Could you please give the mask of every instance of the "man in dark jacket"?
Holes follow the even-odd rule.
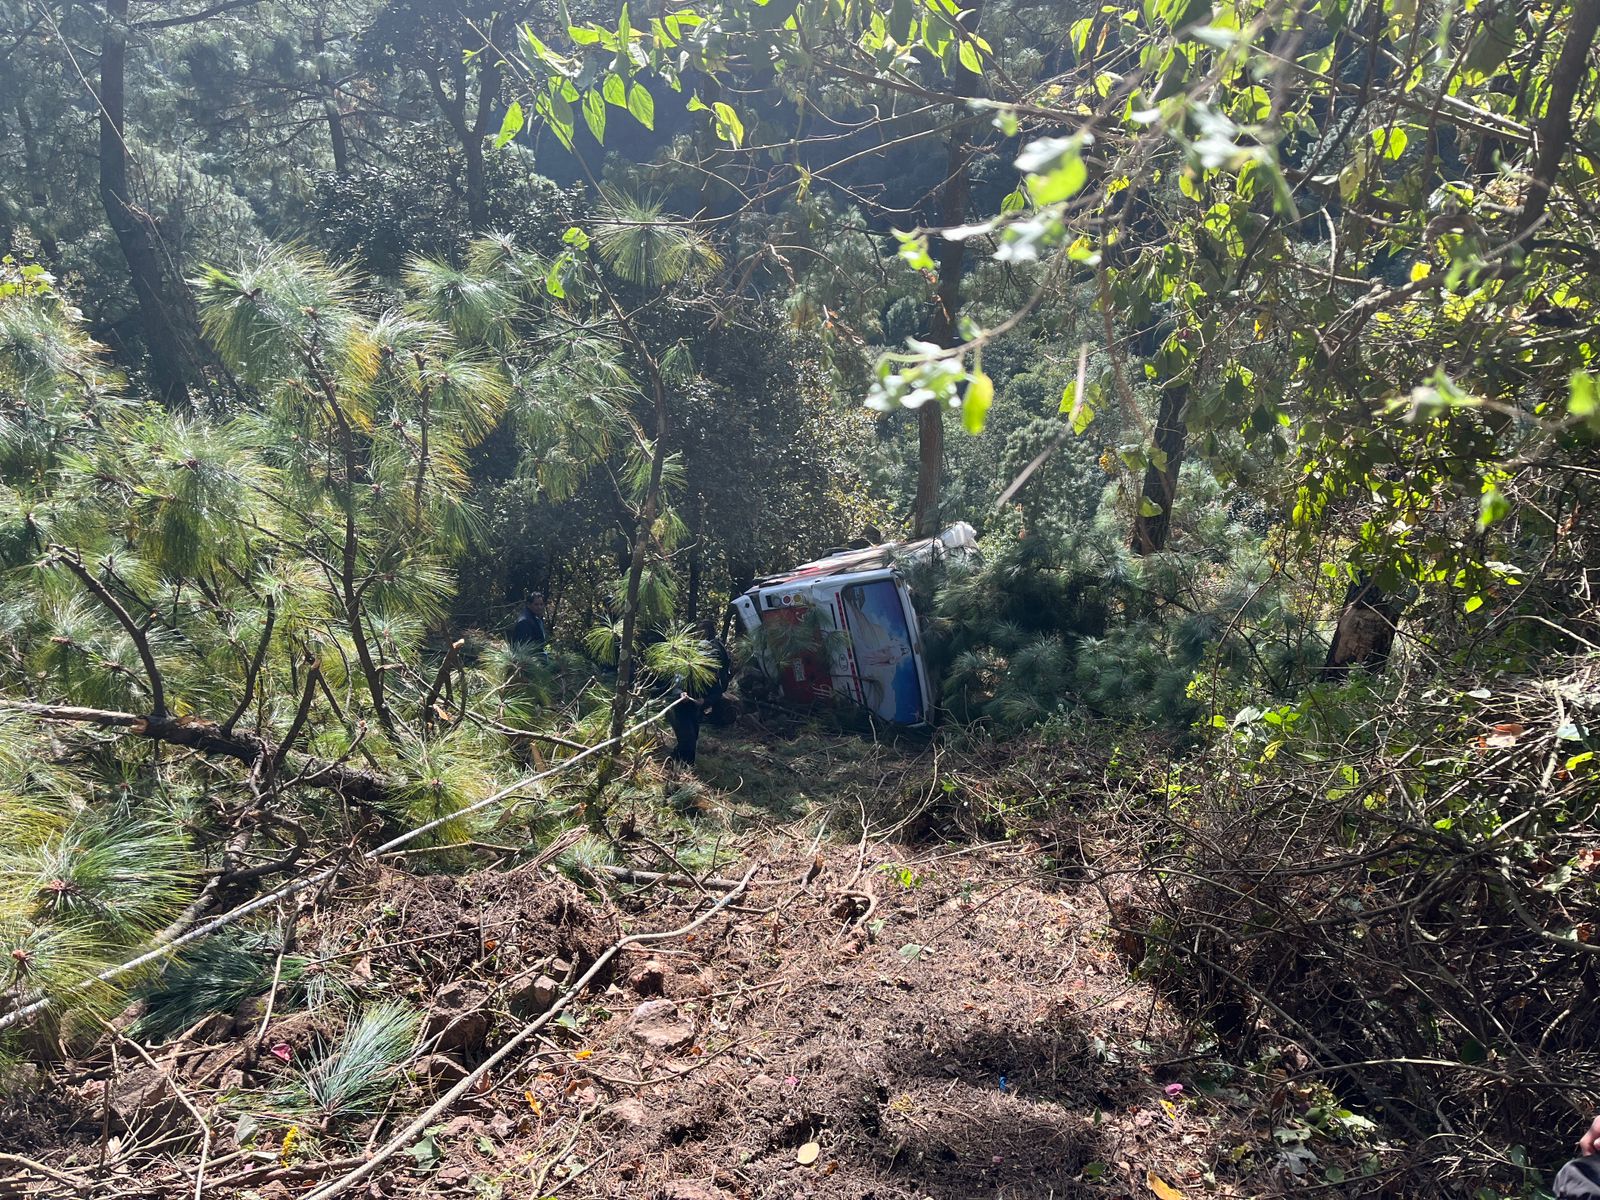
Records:
[[[723,723],[724,694],[731,677],[731,658],[724,643],[716,637],[712,626],[708,623],[701,628],[703,648],[708,651],[716,663],[715,674],[709,681],[699,684],[682,677],[674,680],[668,695],[677,697],[677,702],[668,710],[668,721],[676,737],[671,759],[692,766],[696,761],[698,737],[703,718],[709,713],[719,723]]]
[[[538,653],[545,650],[548,637],[545,621],[545,602],[542,592],[532,592],[527,597],[521,614],[508,635],[509,646],[514,650],[529,653]]]
[[[1578,1148],[1582,1156],[1566,1164],[1556,1176],[1553,1189],[1556,1200],[1600,1200],[1600,1158],[1596,1155],[1600,1147],[1600,1116],[1597,1116],[1582,1136]]]

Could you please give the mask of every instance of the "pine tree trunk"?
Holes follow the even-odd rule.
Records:
[[[344,126],[343,115],[338,103],[337,89],[325,61],[325,35],[319,19],[315,40],[315,47],[319,85],[322,92],[322,103],[328,126],[330,145],[335,172],[341,179],[348,174],[349,166],[348,143]]]
[[[606,298],[627,339],[646,368],[654,402],[655,426],[649,478],[632,539],[618,652],[616,691],[613,699],[609,737],[613,742],[621,738],[634,703],[634,683],[636,672],[635,644],[638,634],[639,597],[648,547],[654,536],[655,523],[659,514],[664,466],[668,453],[669,412],[666,386],[657,362],[612,294],[607,289]]]
[[[941,405],[929,401],[918,408],[918,477],[913,513],[914,535],[920,538],[938,535],[942,522],[940,505],[944,456],[944,413]],[[929,320],[927,340],[945,349],[959,344],[958,319],[961,300],[960,290],[965,266],[965,242],[940,238],[936,252],[939,282]],[[966,217],[972,151],[968,141],[971,122],[963,104],[952,105],[953,121],[948,144],[946,175],[940,188],[938,221],[945,228],[962,225]],[[976,95],[979,78],[963,68],[958,70],[952,88],[962,97]],[[983,0],[976,0],[962,19],[965,29],[976,33]]]
[[[702,581],[704,541],[704,499],[696,504],[694,520],[690,532],[691,540],[688,547],[686,612],[688,621],[698,622],[701,585]]]
[[[482,142],[469,131],[463,140],[466,197],[469,223],[473,233],[485,232],[489,222],[485,178],[485,162]]]
[[[470,226],[475,234],[485,232],[490,224],[484,145],[490,131],[499,98],[501,84],[499,47],[511,30],[502,19],[497,18],[491,27],[490,44],[480,47],[477,58],[478,92],[474,122],[464,137],[467,201]]]
[[[1382,670],[1390,654],[1400,618],[1398,606],[1362,572],[1348,590],[1325,664],[1320,673],[1323,679],[1337,680],[1347,678],[1354,667],[1363,667],[1376,672]]]
[[[39,240],[41,252],[53,271],[60,272],[60,254],[58,242],[49,231],[49,200],[44,169],[32,120],[24,101],[20,97],[13,106],[24,146],[24,161],[28,179],[31,183],[29,203],[30,229]]]
[[[153,218],[132,202],[128,180],[128,153],[125,138],[125,83],[129,0],[106,0],[101,56],[99,134],[99,192],[109,222],[125,258],[138,308],[152,385],[170,407],[186,406],[198,359],[194,332],[188,316],[187,289],[180,276],[175,279],[177,264],[166,264]]]
[[[328,97],[324,102],[329,131],[330,144],[335,174],[342,178],[348,175],[349,171],[348,145],[344,128],[343,117],[334,98]]]
[[[1159,452],[1147,465],[1138,507],[1135,512],[1130,548],[1136,556],[1157,553],[1165,548],[1170,534],[1171,518],[1179,471],[1186,447],[1187,429],[1184,414],[1189,392],[1187,383],[1175,383],[1161,389],[1153,447]],[[1159,511],[1146,515],[1147,506],[1159,506]]]

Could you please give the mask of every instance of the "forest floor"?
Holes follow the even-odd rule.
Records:
[[[708,731],[694,775],[647,762],[634,789],[675,807],[712,847],[717,877],[754,873],[748,889],[691,934],[623,951],[574,1005],[346,1194],[355,1196],[638,1197],[680,1200],[855,1198],[1264,1196],[1285,1193],[1311,1182],[1283,1151],[1283,1097],[1266,1101],[1203,1078],[1188,1025],[1133,974],[1101,893],[1082,868],[1117,848],[1096,845],[1090,819],[985,839],[935,815],[950,801],[934,749],[817,735],[798,728]],[[281,1200],[314,1192],[390,1139],[625,934],[677,928],[703,913],[727,889],[658,884],[581,889],[539,860],[508,860],[463,874],[423,874],[421,857],[347,882],[301,919],[300,943],[321,947],[328,970],[365,995],[397,995],[429,1010],[424,1048],[383,1112],[346,1126],[297,1128],[288,1143],[264,1126],[241,1148],[230,1103],[245,1087],[267,1092],[330,1027],[326,1008],[266,1014],[261,1000],[158,1048],[65,1065],[28,1106],[0,1120],[0,1146],[55,1169],[58,1179],[0,1164],[0,1195],[194,1196],[199,1155],[193,1111],[215,1114],[201,1195]],[[667,855],[642,817],[625,839]]]

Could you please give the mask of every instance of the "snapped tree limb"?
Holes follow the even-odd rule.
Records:
[[[280,746],[268,739],[235,730],[230,732],[217,722],[194,716],[155,716],[83,707],[0,700],[0,708],[52,722],[85,724],[126,730],[129,734],[165,744],[193,749],[205,755],[233,759],[253,769],[264,762],[289,762],[307,785],[324,788],[359,806],[380,808],[391,796],[395,784],[376,773],[306,755],[292,754],[280,757]]]

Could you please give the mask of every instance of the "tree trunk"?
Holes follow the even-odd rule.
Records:
[[[1320,673],[1322,679],[1339,680],[1347,678],[1354,667],[1364,667],[1375,672],[1381,671],[1390,654],[1400,618],[1398,606],[1362,572],[1348,590],[1326,661]]]
[[[469,125],[467,118],[467,80],[465,64],[459,62],[451,64],[450,79],[454,91],[449,90],[436,66],[428,65],[426,73],[439,108],[462,150],[464,162],[463,192],[468,211],[469,225],[476,232],[486,220],[483,183],[484,171],[481,141],[475,143],[473,135],[476,119]]]
[[[510,32],[510,25],[498,16],[491,26],[489,43],[480,47],[476,58],[478,91],[474,122],[464,135],[467,201],[470,226],[474,233],[483,233],[490,225],[484,146],[490,132],[499,97],[501,83],[499,49]]]
[[[917,410],[919,455],[917,486],[913,512],[914,536],[921,537],[937,536],[942,523],[940,505],[944,451],[944,414],[942,405],[928,401]],[[928,341],[945,349],[959,344],[958,319],[961,299],[960,290],[965,264],[965,242],[940,238],[936,252],[939,281],[928,325]],[[972,123],[963,104],[952,105],[953,122],[948,144],[946,175],[939,192],[939,224],[947,229],[965,222],[972,151],[967,138]],[[980,78],[963,68],[958,69],[952,89],[963,97],[975,95]],[[982,0],[976,0],[961,20],[968,31],[975,33],[982,9]]]
[[[465,185],[469,224],[473,233],[482,233],[487,229],[489,222],[485,177],[485,165],[482,138],[475,137],[469,130],[463,139],[463,147],[465,166]]]
[[[336,175],[342,178],[348,174],[349,165],[348,144],[344,126],[343,115],[338,103],[337,89],[327,65],[325,57],[325,34],[319,18],[314,45],[317,58],[318,79],[322,94],[322,103],[328,126],[331,151]]]
[[[1529,190],[1517,228],[1519,237],[1527,236],[1543,219],[1561,162],[1572,142],[1572,106],[1580,85],[1587,72],[1588,60],[1600,27],[1600,0],[1574,0],[1570,27],[1550,80],[1550,92],[1545,113],[1538,126],[1538,151]]]
[[[691,532],[691,541],[688,548],[686,614],[689,622],[698,622],[703,560],[704,539],[702,533],[704,522],[703,499],[696,507],[695,518]]]
[[[1139,556],[1159,552],[1165,548],[1170,534],[1171,517],[1179,470],[1186,447],[1187,428],[1184,415],[1189,389],[1187,383],[1171,383],[1161,391],[1154,437],[1154,453],[1147,466],[1130,541],[1130,551]],[[1160,508],[1146,516],[1147,505]]]
[[[108,219],[126,261],[137,303],[152,385],[170,407],[187,405],[190,385],[197,376],[198,353],[188,311],[187,290],[173,263],[167,263],[153,219],[132,202],[128,180],[128,154],[125,136],[125,83],[129,0],[106,0],[106,16],[102,40],[99,106],[99,191]]]
[[[637,333],[631,321],[611,293],[606,289],[606,298],[627,339],[645,366],[654,399],[655,431],[649,479],[633,536],[626,586],[622,626],[618,648],[617,683],[612,709],[609,737],[613,742],[622,736],[633,702],[633,686],[636,670],[634,647],[638,632],[639,595],[648,546],[653,537],[659,505],[667,446],[669,419],[666,388],[656,360]]]

